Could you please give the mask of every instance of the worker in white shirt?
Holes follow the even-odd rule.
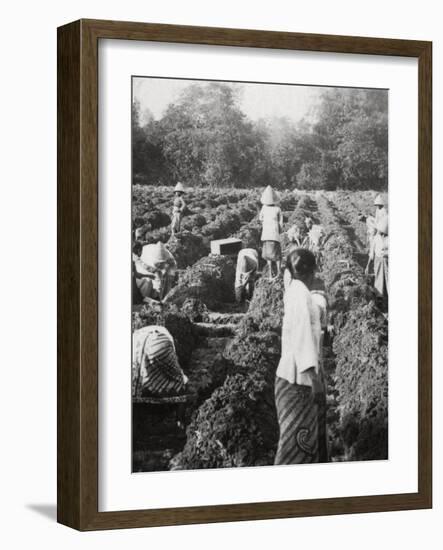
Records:
[[[313,224],[310,229],[307,238],[307,246],[314,254],[316,261],[317,266],[320,266],[322,261],[322,255],[323,243],[325,239],[325,234],[323,226],[319,224]]]
[[[235,278],[235,297],[237,302],[241,303],[246,300],[250,300],[252,296],[255,284],[255,280],[259,264],[258,252],[252,248],[244,248],[238,253]]]
[[[171,230],[171,234],[174,235],[181,232],[181,222],[186,208],[186,204],[183,198],[185,191],[183,184],[179,181],[174,188],[174,197],[172,213]]]
[[[374,287],[379,296],[385,299],[387,299],[389,291],[388,276],[388,260],[389,250],[388,227],[388,220],[386,216],[383,216],[379,221],[376,228],[377,232],[372,241],[365,273],[368,275],[370,269],[371,263],[373,263],[374,273]]]
[[[292,464],[319,461],[319,447],[318,442],[319,430],[318,407],[317,403],[324,393],[324,384],[321,371],[321,338],[322,334],[320,310],[314,302],[310,292],[316,266],[315,257],[311,251],[304,249],[295,249],[288,254],[287,263],[290,279],[284,294],[284,313],[282,329],[282,345],[281,358],[276,372],[275,395],[280,432],[278,447],[274,464]]]
[[[281,209],[278,205],[279,199],[278,195],[271,186],[267,186],[262,195],[261,200],[263,206],[260,212],[259,218],[262,224],[262,232],[261,236],[262,246],[262,257],[267,262],[268,270],[268,277],[270,281],[281,274],[281,236],[283,225],[283,218]],[[276,275],[273,274],[274,263],[276,267]]]

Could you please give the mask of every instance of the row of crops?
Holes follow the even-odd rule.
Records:
[[[247,310],[235,310],[233,304],[235,264],[232,259],[208,254],[211,239],[233,236],[240,237],[247,246],[260,247],[260,225],[258,219],[260,190],[246,192],[239,190],[212,191],[196,189],[186,194],[187,211],[181,234],[169,241],[168,245],[178,261],[181,276],[162,309],[146,305],[133,312],[133,329],[152,324],[164,324],[175,338],[180,363],[189,378],[192,397],[186,408],[186,436],[161,469],[188,469],[266,465],[272,465],[279,435],[274,402],[274,376],[279,359],[283,303],[283,286],[281,280],[260,279]],[[355,198],[352,193],[311,193],[295,194],[287,192],[280,197],[285,231],[294,224],[302,226],[307,215],[323,225],[328,236],[325,242],[322,265],[316,283],[326,288],[335,334],[325,354],[327,381],[327,413],[331,460],[383,459],[387,457],[388,378],[387,373],[387,319],[379,309],[372,289],[365,277],[360,258],[366,229],[359,219],[362,212],[371,212],[372,193],[362,192]],[[145,226],[142,242],[170,239],[169,221],[156,227],[151,223],[154,211],[169,217],[172,198],[172,190],[134,186],[133,209],[134,228]],[[289,246],[284,233],[282,239],[283,251]]]

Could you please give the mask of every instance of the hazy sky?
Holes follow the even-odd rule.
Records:
[[[287,117],[296,122],[309,113],[311,107],[315,102],[323,88],[311,86],[305,86],[274,84],[263,84],[234,83],[230,85],[240,88],[240,105],[242,109],[251,119],[256,120],[260,118],[277,117]],[[135,77],[133,81],[133,90],[134,98],[139,100],[141,107],[141,114],[146,109],[150,110],[156,120],[161,118],[168,104],[176,100],[182,90],[195,81],[189,80],[165,79],[141,77]]]

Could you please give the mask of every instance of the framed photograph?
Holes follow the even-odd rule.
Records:
[[[92,20],[80,20],[58,28],[58,522],[80,530],[91,530],[430,508],[432,504],[432,366],[431,362],[432,280],[432,46],[430,42]]]

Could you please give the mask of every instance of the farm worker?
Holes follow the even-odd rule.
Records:
[[[329,332],[330,328],[328,324],[328,304],[326,295],[323,290],[311,290],[311,295],[314,306],[319,310],[321,333],[320,339],[319,366],[319,371],[322,380],[325,384],[324,359],[323,351],[325,335]],[[326,392],[322,392],[317,400],[318,410],[318,435],[319,457],[319,462],[328,462],[328,442],[326,416],[327,409],[326,398]]]
[[[245,248],[239,251],[237,259],[235,282],[235,297],[237,302],[242,303],[246,299],[251,299],[253,293],[256,274],[258,269],[259,261],[257,250],[250,248]]]
[[[163,242],[160,241],[155,244],[150,244],[143,246],[142,252],[140,258],[147,269],[153,276],[153,289],[154,293],[151,297],[156,297],[161,300],[165,297],[176,281],[177,269],[177,265],[174,257],[171,252],[167,249]]]
[[[388,215],[385,205],[385,202],[381,194],[378,194],[375,199],[374,201],[375,211],[375,225],[376,227],[378,223],[382,217],[387,217]]]
[[[305,217],[305,225],[308,232],[310,231],[313,225],[313,221],[311,217],[310,216],[306,216],[308,217]]]
[[[185,191],[182,183],[178,182],[174,189],[174,193],[175,197],[173,203],[171,230],[172,235],[180,231],[181,222],[186,206],[185,202],[182,197],[183,197]]]
[[[313,224],[310,229],[308,235],[308,248],[317,256],[319,255],[324,237],[324,229],[322,225],[317,224]]]
[[[146,299],[144,298],[153,298],[155,295],[153,284],[155,277],[154,273],[148,267],[140,258],[143,246],[140,242],[136,241],[133,246],[132,257],[133,296],[133,303],[140,303]]]
[[[388,218],[384,215],[379,221],[377,225],[377,232],[373,239],[365,272],[368,275],[371,262],[373,262],[375,279],[374,277],[374,287],[380,297],[387,298],[388,294],[388,256],[389,252],[388,231]]]
[[[184,392],[188,379],[179,366],[173,338],[167,329],[162,326],[151,325],[134,331],[133,336],[133,361],[134,393],[144,396],[166,396],[177,395]]]
[[[368,250],[370,250],[372,245],[373,239],[376,233],[376,221],[375,216],[370,215],[366,217],[366,226],[367,244]]]
[[[299,228],[295,223],[287,232],[287,234],[289,241],[292,245],[296,245],[297,247],[301,247],[302,239],[301,233]]]
[[[146,232],[146,230],[145,226],[142,226],[135,229],[135,240],[139,240],[142,239],[142,238]]]
[[[273,264],[276,263],[277,273],[278,277],[281,273],[281,250],[280,235],[282,231],[283,221],[282,213],[280,208],[277,204],[279,199],[277,194],[271,186],[267,186],[262,195],[261,200],[263,206],[258,217],[262,223],[262,230],[261,241],[263,242],[262,253],[262,258],[267,261],[268,268],[269,280],[273,280]]]
[[[319,449],[318,440],[319,428],[318,401],[324,398],[324,385],[322,377],[320,360],[321,332],[320,310],[315,304],[309,289],[313,282],[316,266],[315,257],[311,251],[301,248],[292,250],[288,255],[286,264],[290,274],[290,281],[284,293],[284,313],[282,329],[281,356],[276,373],[275,390],[276,407],[280,430],[278,446],[274,464],[293,464],[319,461]]]

